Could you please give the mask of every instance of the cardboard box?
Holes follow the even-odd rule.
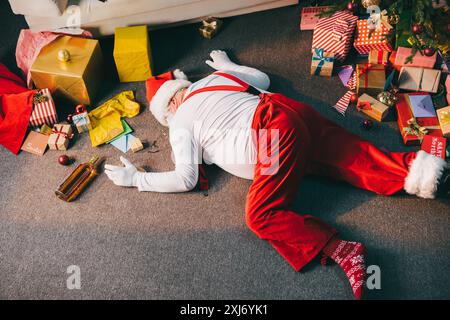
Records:
[[[48,88],[53,96],[66,99],[75,104],[81,104],[88,105],[92,104],[100,86],[102,77],[102,54],[98,40],[67,36],[61,36],[43,48],[34,62],[31,68],[31,77],[36,87],[41,89]],[[70,54],[70,59],[66,62],[58,61],[58,52],[63,49],[67,50]]]
[[[72,128],[70,125],[66,124],[57,124],[53,126],[52,134],[49,136],[48,141],[48,145],[51,150],[67,150],[69,145],[69,140],[72,138],[73,134]]]
[[[45,152],[47,148],[47,144],[49,139],[49,136],[34,131],[30,131],[30,132],[26,138],[21,148],[21,150],[37,155],[42,156]]]
[[[357,94],[367,93],[372,96],[375,96],[379,93],[383,91],[385,84],[386,79],[385,72],[385,66],[381,65],[358,64],[356,69],[357,85]]]
[[[388,62],[388,60],[389,52],[385,50],[371,49],[369,53],[368,60],[369,64],[380,64],[386,66]]]
[[[441,74],[440,70],[422,68],[418,67],[402,67],[399,76],[398,80],[400,89],[414,91],[420,91],[431,92],[436,93],[438,89]]]
[[[147,26],[134,26],[132,27],[123,27],[115,29],[114,44],[114,49],[113,54],[120,82],[144,81],[152,76],[151,64],[150,45],[148,34]]]
[[[333,53],[324,52],[324,50],[322,49],[318,49],[316,48],[313,52],[311,68],[311,75],[331,76],[332,75],[335,57]]]
[[[363,113],[377,121],[382,121],[387,115],[389,111],[389,107],[385,105],[376,99],[366,94],[364,94],[359,97],[357,104],[357,110]]]

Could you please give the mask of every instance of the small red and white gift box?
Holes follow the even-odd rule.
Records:
[[[383,23],[380,23],[378,28],[374,29],[371,25],[369,19],[357,20],[356,34],[355,39],[353,44],[358,53],[363,54],[368,54],[372,49],[379,50],[384,50],[390,52],[392,51],[392,48],[387,37],[389,32],[389,28]]]
[[[327,52],[334,53],[336,58],[341,61],[348,55],[354,30],[356,25],[357,17],[347,11],[338,11],[330,17],[320,19],[314,29],[312,45],[312,51],[316,48],[320,48]]]
[[[49,89],[45,88],[40,90],[35,94],[36,102],[33,106],[33,110],[31,114],[29,123],[33,127],[39,127],[45,124],[52,126],[58,121],[57,115],[56,108]]]

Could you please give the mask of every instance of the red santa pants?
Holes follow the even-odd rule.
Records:
[[[256,111],[252,126],[256,133],[265,128],[268,136],[263,139],[257,133],[256,142],[258,157],[254,175],[254,179],[247,196],[246,207],[246,221],[249,227],[260,238],[268,240],[279,253],[298,271],[317,255],[324,247],[336,231],[321,220],[309,215],[301,215],[291,209],[295,195],[303,176],[310,174],[325,176],[344,181],[360,188],[372,191],[378,194],[389,195],[399,192],[403,189],[409,165],[415,157],[416,153],[389,153],[381,151],[373,145],[323,117],[310,106],[288,98],[280,94],[261,94],[262,100]],[[274,173],[267,169],[270,165],[265,156],[265,147],[268,147],[268,157],[278,156],[278,164]],[[271,128],[277,130],[279,142],[272,145]]]

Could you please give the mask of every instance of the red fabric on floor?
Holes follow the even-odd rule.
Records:
[[[4,65],[0,64],[0,143],[16,155],[19,151],[26,133],[32,109],[33,103],[32,101],[33,95],[36,91],[27,89],[23,80],[19,77],[8,70]]]

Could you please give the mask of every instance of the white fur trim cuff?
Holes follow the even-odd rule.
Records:
[[[169,114],[168,107],[170,101],[177,91],[183,88],[188,88],[192,83],[184,79],[176,79],[174,80],[169,80],[163,83],[156,93],[152,99],[150,103],[150,110],[157,120],[164,126],[168,126],[167,118]]]
[[[405,180],[404,188],[407,193],[415,195],[422,198],[433,199],[437,189],[438,183],[447,165],[446,161],[441,158],[429,154],[421,149],[417,154],[415,159],[412,162],[410,166],[409,172]]]

